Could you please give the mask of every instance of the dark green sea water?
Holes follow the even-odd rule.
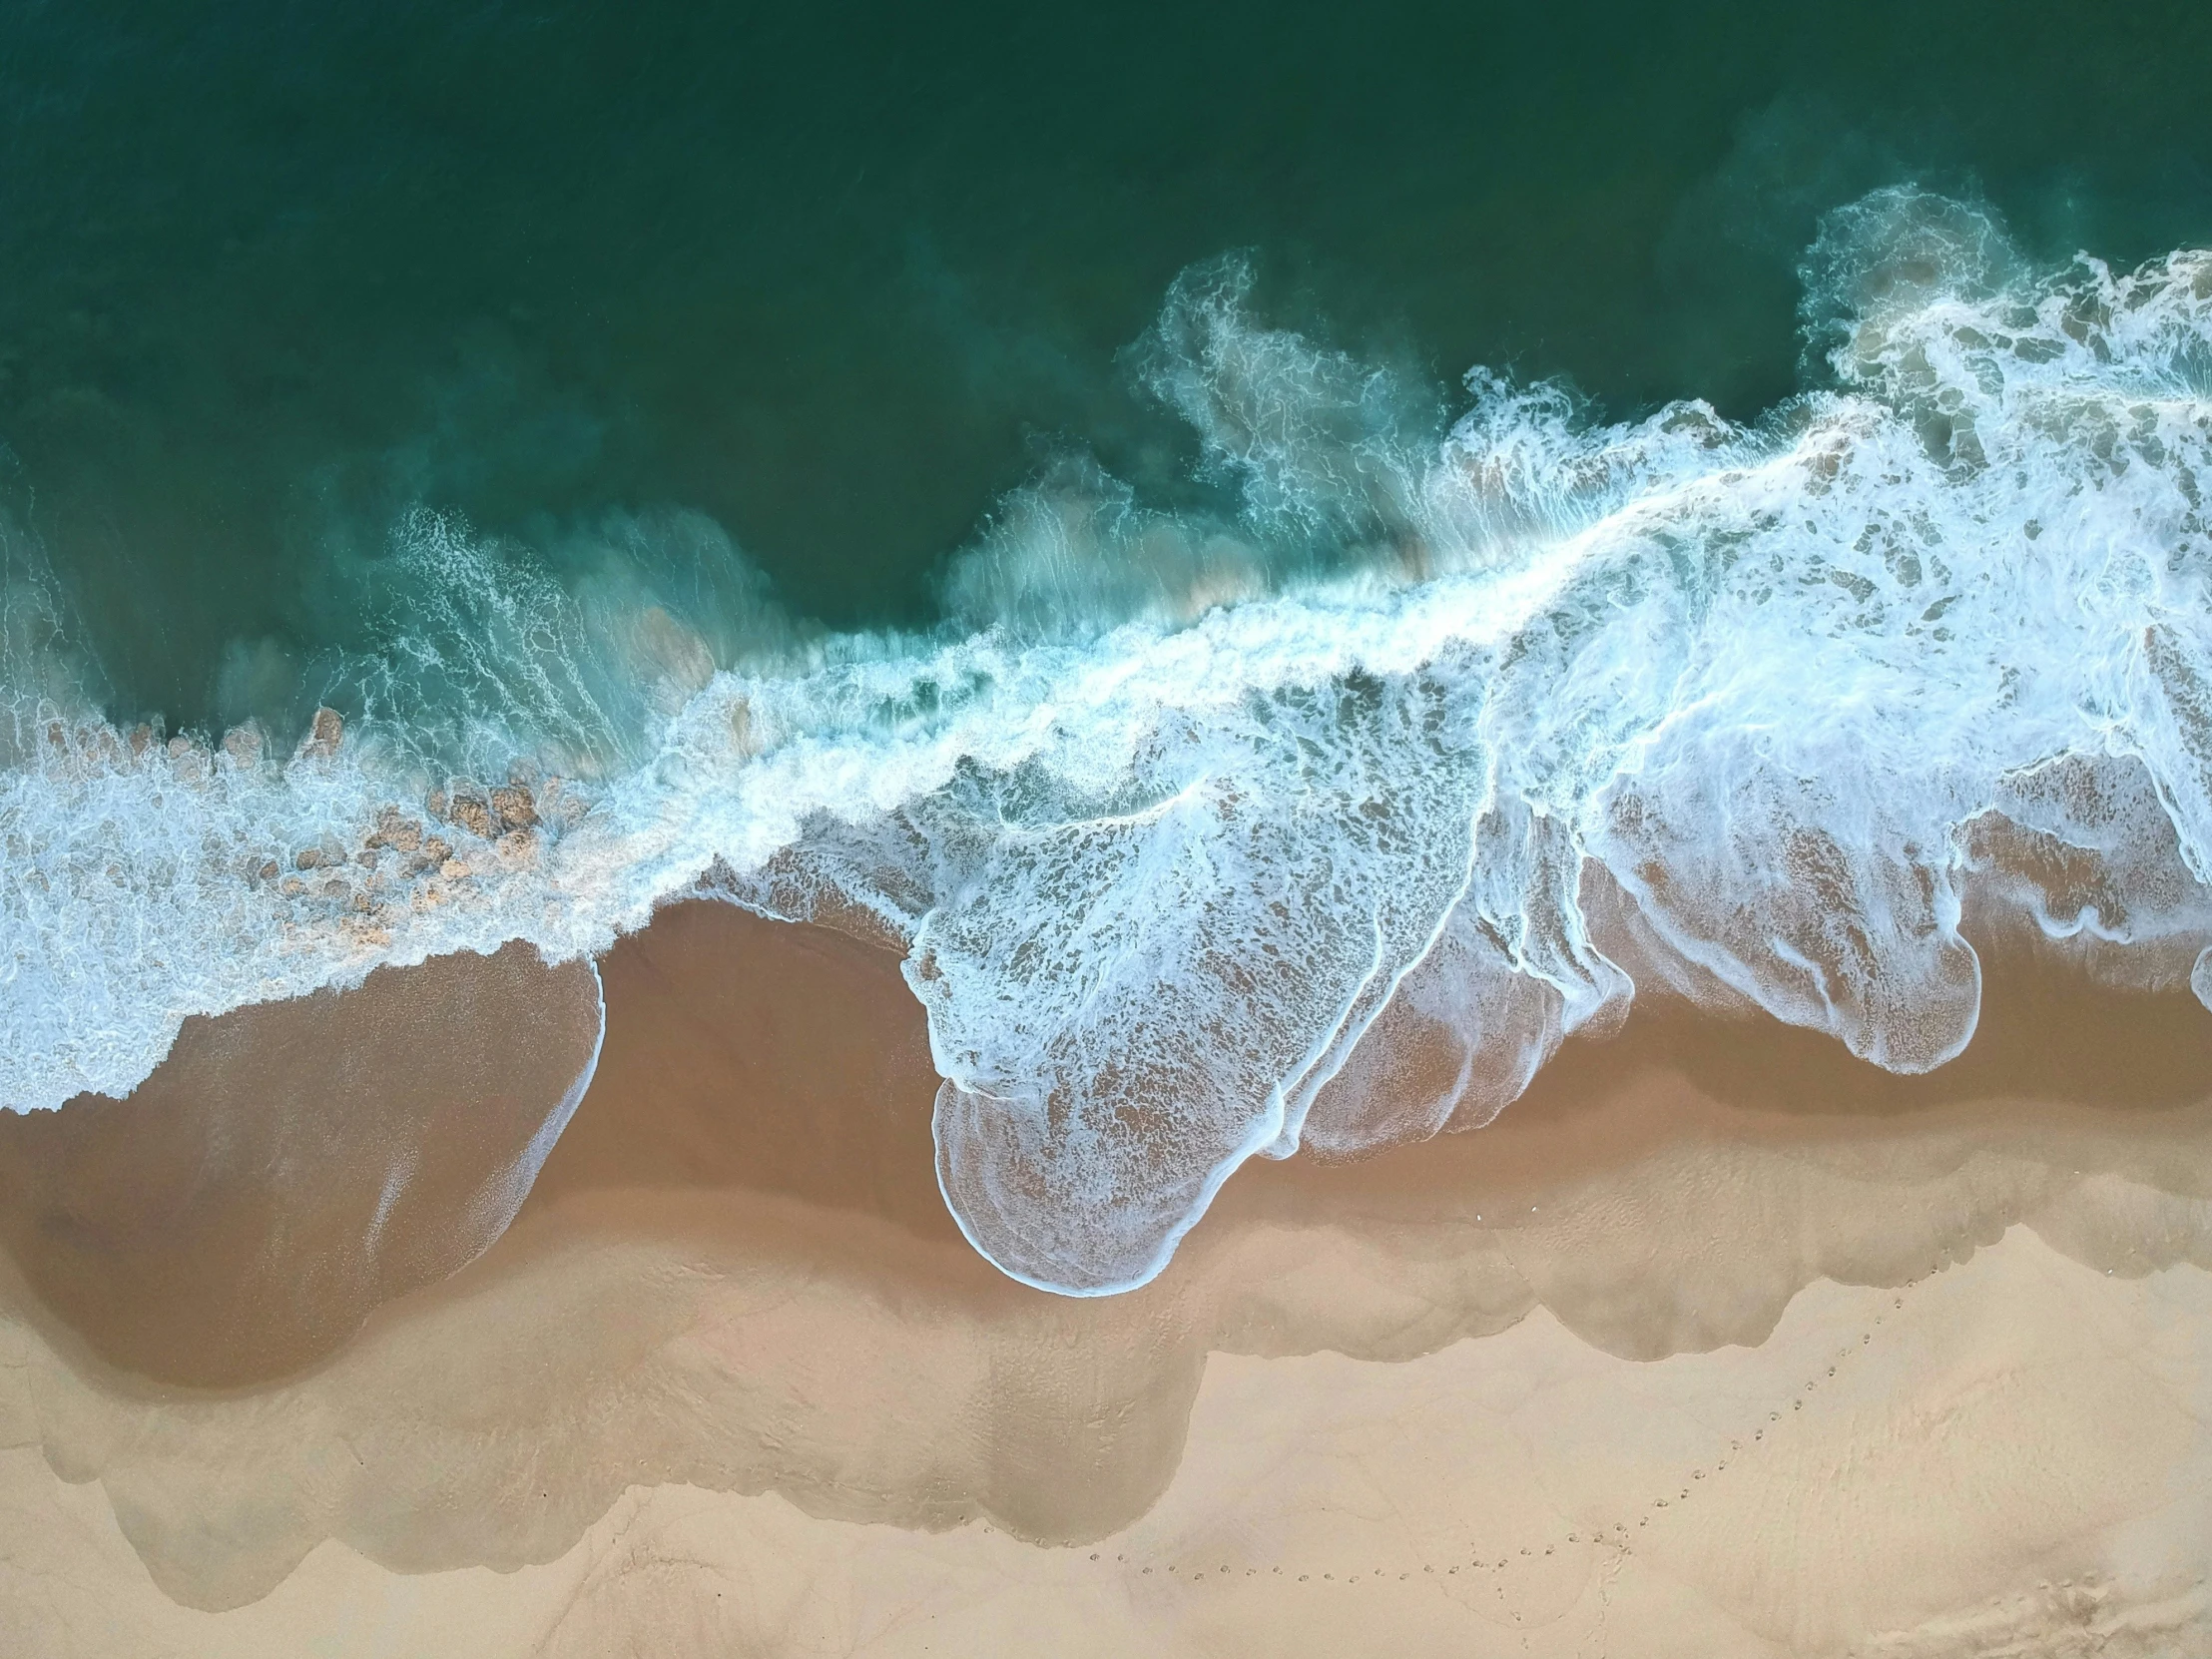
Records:
[[[1566,378],[1613,414],[1692,394],[1748,416],[1799,383],[1796,267],[1823,209],[1908,178],[1994,205],[2033,254],[2133,260],[2212,237],[2211,10],[2196,4],[1179,5],[760,7],[643,3],[118,4],[103,0],[17,0],[0,10],[0,415],[9,513],[68,590],[112,708],[206,729],[252,714],[295,724],[318,652],[365,642],[361,578],[406,508],[425,503],[534,546],[555,568],[611,509],[689,508],[713,517],[796,611],[838,627],[928,621],[935,578],[1001,493],[1076,446],[1163,503],[1192,494],[1190,437],[1133,387],[1124,357],[1180,269],[1232,249],[1254,253],[1263,314],[1449,385],[1472,362]]]

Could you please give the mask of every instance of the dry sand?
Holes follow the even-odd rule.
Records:
[[[511,1227],[481,1256],[489,1193],[542,1150],[598,1011],[589,975],[508,956],[377,976],[367,991],[256,1011],[251,1043],[211,1027],[132,1102],[195,1100],[200,1128],[134,1162],[85,1101],[42,1123],[0,1122],[9,1247],[1,1263],[0,1652],[31,1654],[2188,1654],[2212,1649],[2212,1018],[2185,998],[2111,997],[2022,959],[2003,964],[1969,1055],[1929,1079],[1894,1080],[1803,1034],[1658,1010],[1609,1043],[1572,1045],[1495,1125],[1348,1166],[1262,1165],[1240,1173],[1161,1280],[1131,1296],[1078,1303],[1004,1281],[958,1239],[932,1186],[926,1040],[890,958],[848,939],[701,904],[671,910],[603,963],[607,1026],[596,1077]],[[397,1137],[360,1127],[307,1156],[312,1067],[273,1129],[265,1056],[285,1046],[409,1064],[459,1049],[535,1057],[486,1118],[423,1107]],[[162,1217],[123,1226],[140,1189],[204,1243],[161,1270]],[[328,1286],[328,1311],[274,1291],[286,1277]],[[431,1148],[395,1187],[393,1145]]]

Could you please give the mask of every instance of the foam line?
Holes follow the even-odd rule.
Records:
[[[936,1134],[943,1194],[976,1247],[1016,1278],[1077,1295],[1145,1282],[1244,1158],[1366,1148],[1487,1118],[1516,1095],[1566,1033],[1616,1021],[1640,987],[1763,1009],[1900,1072],[1941,1065],[1972,1038],[1981,967],[1960,926],[1984,902],[2127,984],[2212,986],[2212,255],[2182,251],[2132,272],[2030,269],[1986,213],[1901,189],[1832,217],[1807,264],[1807,321],[1832,377],[1749,428],[1689,401],[1626,424],[1592,423],[1561,390],[1471,375],[1469,411],[1439,434],[1389,377],[1253,318],[1234,263],[1187,276],[1138,359],[1151,386],[1190,419],[1243,512],[1217,520],[1153,513],[1096,469],[1070,463],[1007,503],[947,582],[948,626],[927,638],[811,638],[754,607],[712,639],[639,588],[590,600],[501,575],[509,555],[427,517],[407,531],[428,599],[398,613],[355,736],[281,761],[262,745],[135,744],[19,662],[15,762],[0,779],[0,1095],[20,1110],[135,1084],[189,1014],[355,979],[374,964],[528,938],[554,957],[599,951],[669,898],[704,887],[783,917],[863,913],[902,942],[942,1078]],[[1459,1082],[1432,1099],[1389,1098],[1380,1046],[1413,1029],[1455,1045]]]

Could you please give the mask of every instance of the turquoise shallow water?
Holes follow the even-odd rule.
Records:
[[[295,731],[322,685],[317,654],[377,632],[359,568],[418,503],[528,541],[568,575],[600,558],[575,550],[609,509],[689,508],[715,520],[793,610],[840,626],[928,620],[944,562],[1051,451],[1084,446],[1155,502],[1191,499],[1192,434],[1134,386],[1123,357],[1185,266],[1242,248],[1256,256],[1262,312],[1448,387],[1471,362],[1566,378],[1618,415],[1690,394],[1747,417],[1791,390],[1800,372],[1795,270],[1821,210],[1902,179],[1987,197],[2036,252],[2135,260],[2212,235],[2212,147],[2198,109],[2212,23],[2190,4],[1505,6],[701,7],[684,4],[25,4],[0,16],[0,423],[9,510],[59,572],[111,707],[214,730],[252,713]]]

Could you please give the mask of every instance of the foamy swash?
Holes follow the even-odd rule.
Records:
[[[903,941],[942,1077],[935,1127],[943,1193],[975,1246],[1016,1278],[1083,1295],[1144,1283],[1245,1157],[1368,1147],[1488,1119],[1571,1031],[1617,1019],[1639,987],[1771,1011],[1901,1072],[1940,1065],[1972,1036],[1981,974],[1961,910],[2031,922],[2106,976],[2212,991],[2212,254],[2179,253],[2125,276],[2085,260],[2056,275],[2026,270],[1985,215],[1902,190],[1835,215],[1808,265],[1808,323],[1836,378],[1747,430],[1687,402],[1631,425],[1589,425],[1561,392],[1472,376],[1473,408],[1438,441],[1389,377],[1251,321],[1234,264],[1187,275],[1140,357],[1148,382],[1191,420],[1244,511],[1218,524],[1148,513],[1110,479],[1070,462],[1007,504],[947,583],[954,624],[932,639],[703,639],[638,593],[618,605],[503,581],[487,547],[427,516],[402,531],[443,597],[400,618],[349,736],[279,764],[240,733],[225,747],[150,744],[71,710],[50,679],[0,790],[0,1093],[18,1109],[135,1085],[188,1015],[355,980],[373,965],[528,938],[552,956],[601,950],[668,898],[704,889],[783,917],[866,917]],[[1370,1029],[1458,1058],[1427,1094],[1392,1085]],[[408,665],[430,665],[445,701],[406,703]],[[507,795],[430,776],[458,755]]]

